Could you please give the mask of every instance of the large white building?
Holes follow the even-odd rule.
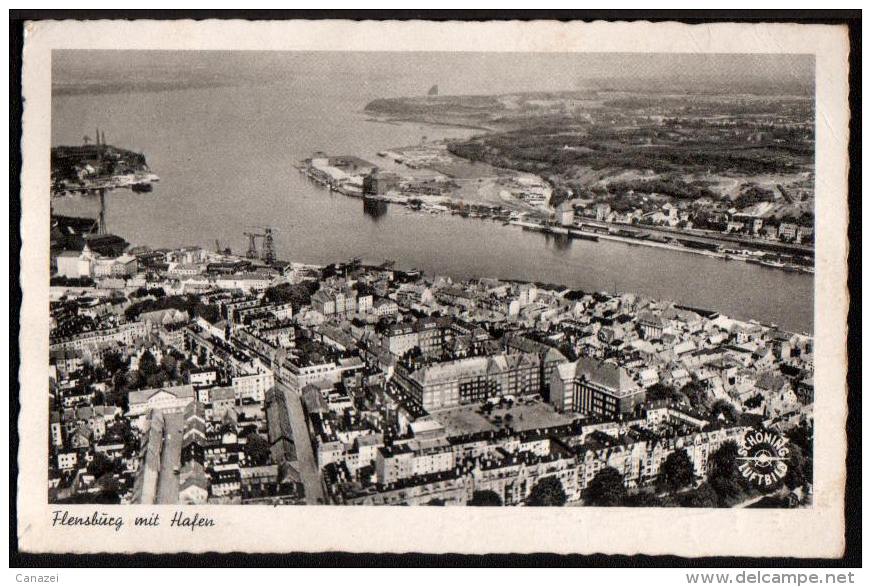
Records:
[[[73,251],[63,251],[56,257],[57,275],[64,277],[77,279],[85,277],[132,277],[138,272],[138,262],[135,257],[125,254],[116,258],[104,257],[95,254],[86,244],[81,252]]]
[[[63,251],[56,257],[57,275],[63,277],[71,279],[77,279],[91,276],[91,259],[81,252],[73,251]]]
[[[258,402],[263,402],[267,391],[275,384],[273,371],[264,368],[261,372],[233,377],[231,383],[232,387],[235,391],[236,398],[241,399],[248,398]]]
[[[154,388],[130,392],[128,396],[129,400],[128,416],[141,416],[153,409],[171,413],[180,412],[189,404],[195,400],[195,392],[192,385],[177,386],[161,388]]]

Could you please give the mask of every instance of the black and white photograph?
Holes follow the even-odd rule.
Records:
[[[846,390],[817,378],[821,354],[839,369],[845,300],[835,279],[847,280],[842,252],[820,253],[846,215],[845,177],[821,183],[820,57],[812,51],[499,50],[258,48],[112,46],[98,39],[91,47],[52,46],[40,175],[44,269],[40,270],[47,352],[39,358],[44,379],[27,396],[45,425],[26,432],[45,453],[39,491],[51,530],[170,525],[204,537],[226,512],[267,505],[276,517],[311,506],[371,506],[374,519],[406,505],[428,517],[512,509],[531,518],[562,507],[567,515],[704,512],[740,511],[741,519],[778,515],[812,516],[821,502],[829,507],[844,484],[818,483],[818,466],[842,467],[819,455],[820,420],[840,443]],[[833,315],[820,321],[820,288]]]
[[[49,499],[54,503],[158,503],[714,507],[804,507],[813,500],[814,63],[811,56],[673,55],[395,54],[71,51],[52,54],[52,227]]]

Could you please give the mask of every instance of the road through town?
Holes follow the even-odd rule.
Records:
[[[316,460],[306,424],[301,400],[298,394],[283,384],[276,384],[285,394],[294,440],[300,473],[304,487],[306,503],[312,505],[324,503],[324,495]]]

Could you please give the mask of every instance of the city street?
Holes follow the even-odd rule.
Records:
[[[166,427],[164,433],[163,447],[160,462],[156,502],[160,504],[178,504],[179,488],[179,477],[175,470],[180,464],[184,424],[183,413],[169,413],[164,415]]]
[[[308,433],[300,397],[294,391],[282,384],[276,384],[285,394],[297,455],[299,471],[304,485],[306,504],[314,504],[323,503],[324,494],[320,481],[320,477],[310,438]]]

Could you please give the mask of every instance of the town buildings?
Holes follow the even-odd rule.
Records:
[[[350,263],[328,267],[300,266],[287,271],[252,266],[250,260],[188,248],[157,251],[141,249],[105,264],[113,287],[57,285],[51,308],[49,412],[49,488],[52,500],[98,498],[127,503],[231,503],[466,504],[480,491],[492,491],[507,505],[523,504],[541,478],[557,477],[570,503],[582,501],[585,490],[603,467],[615,468],[630,491],[654,491],[663,461],[678,449],[688,453],[696,480],[705,478],[708,457],[725,442],[738,440],[750,425],[793,426],[813,419],[813,338],[630,294],[589,293],[489,279],[460,282]],[[103,261],[93,254],[59,256],[58,275],[93,277]],[[722,421],[722,413],[738,414],[738,420]]]
[[[629,374],[627,370],[614,364],[587,357],[581,357],[576,361],[559,365],[551,377],[550,401],[559,412],[572,411],[594,414],[603,417],[613,418],[621,414],[631,413],[644,399],[644,390]]]

